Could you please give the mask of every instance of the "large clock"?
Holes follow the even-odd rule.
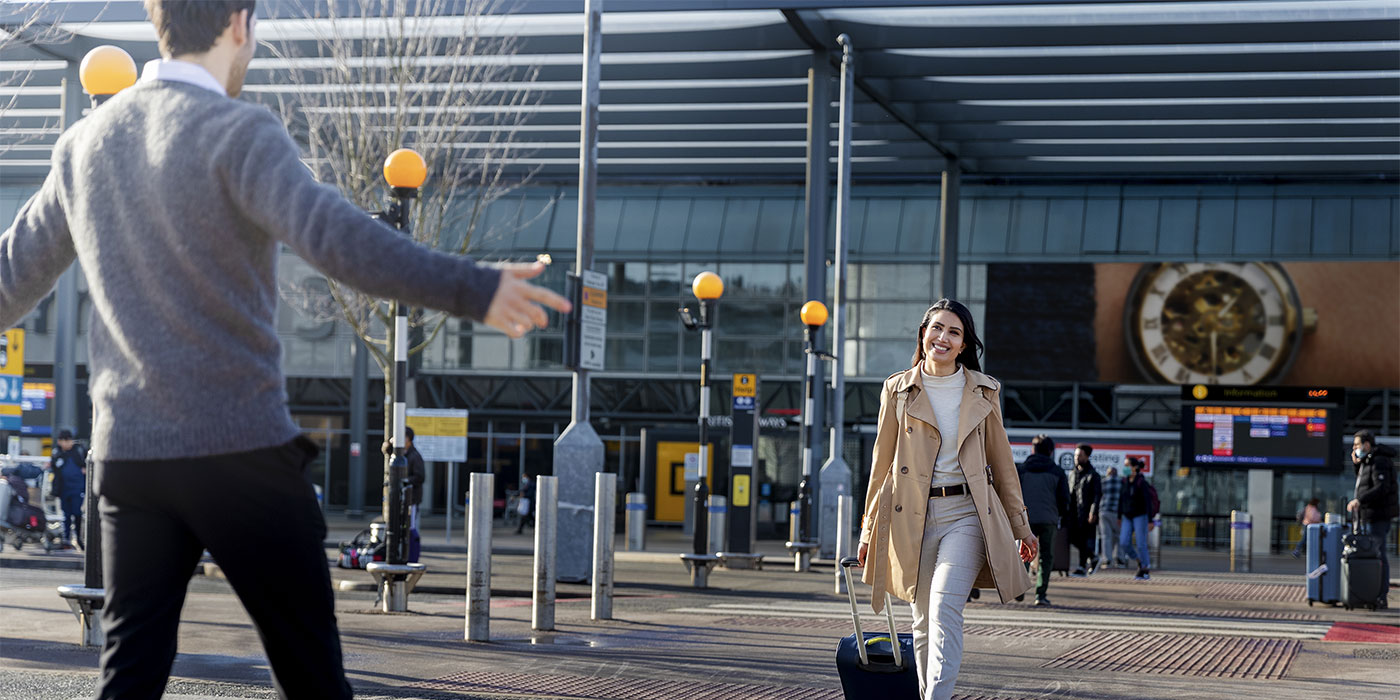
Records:
[[[1148,379],[1179,384],[1217,384],[1248,385],[1280,380],[1292,365],[1307,325],[1296,289],[1281,266],[1271,263],[1168,263],[1146,265],[1137,275],[1125,308],[1125,332],[1131,358]]]

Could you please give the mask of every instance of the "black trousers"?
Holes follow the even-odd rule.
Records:
[[[254,622],[272,668],[274,685],[281,698],[351,698],[344,670],[324,545],[326,526],[305,469],[318,449],[303,436],[283,445],[235,454],[176,460],[98,462],[94,488],[100,499],[105,604],[101,615],[106,636],[97,698],[161,698],[175,657],[179,618],[189,580],[205,548],[220,566]]]

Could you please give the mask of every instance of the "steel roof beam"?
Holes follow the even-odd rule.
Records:
[[[858,48],[856,74],[853,79],[854,85],[894,120],[905,126],[913,134],[933,148],[944,159],[955,160],[959,158],[956,145],[944,142],[938,138],[937,131],[929,129],[926,124],[921,124],[867,79],[862,72],[863,60],[862,53]],[[783,14],[794,32],[802,42],[815,51],[828,53],[834,66],[839,66],[840,51],[833,51],[836,36],[821,18],[813,13],[784,10]],[[853,120],[862,120],[860,105],[855,105]],[[976,167],[974,162],[964,161],[961,166],[966,170],[972,170]]]

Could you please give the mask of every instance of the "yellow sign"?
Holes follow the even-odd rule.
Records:
[[[606,308],[607,304],[607,291],[586,286],[582,288],[582,304],[586,306],[590,306],[598,308]]]
[[[732,505],[736,507],[746,507],[750,505],[750,483],[751,477],[747,474],[738,474],[734,476],[732,492]]]
[[[699,442],[683,442],[657,441],[655,450],[655,516],[658,521],[679,523],[684,521],[686,499],[693,495],[686,492],[685,469],[685,458],[688,453],[699,453]],[[707,487],[713,488],[712,478],[714,457],[714,446],[711,442],[705,471]]]
[[[735,397],[755,397],[756,393],[756,374],[734,374],[732,378],[732,395]]]
[[[19,376],[24,376],[24,329],[15,328],[4,332],[0,337],[0,374]]]
[[[405,425],[414,431],[414,446],[426,462],[466,462],[467,455],[468,411],[460,409],[408,409],[405,418]]]

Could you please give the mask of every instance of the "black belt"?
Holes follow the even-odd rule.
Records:
[[[930,487],[929,497],[932,498],[961,495],[968,493],[966,484],[958,484],[953,486],[941,487]]]

